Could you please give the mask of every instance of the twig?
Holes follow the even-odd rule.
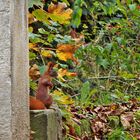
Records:
[[[88,78],[89,80],[92,79],[90,80],[95,79],[110,79],[117,80],[122,79],[122,77],[118,76],[105,76],[101,77],[92,77]],[[131,81],[140,80],[136,78],[131,79],[127,79],[123,78],[123,79],[127,81]]]

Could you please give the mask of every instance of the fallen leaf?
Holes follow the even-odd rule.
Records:
[[[140,140],[140,133],[136,135],[137,140]]]
[[[67,126],[69,127],[69,134],[73,136],[76,136],[75,129],[72,125]]]
[[[133,119],[133,113],[132,112],[128,112],[124,114],[123,114],[120,116],[121,122],[124,128],[125,129],[129,129],[131,127],[131,123]]]
[[[33,136],[35,133],[34,131],[30,130],[30,140],[33,140],[34,139]]]
[[[95,121],[92,126],[92,130],[95,134],[101,132],[106,132],[105,125],[106,124],[100,121]]]

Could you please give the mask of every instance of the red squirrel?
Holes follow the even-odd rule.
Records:
[[[36,97],[30,97],[30,109],[33,110],[42,109],[49,108],[53,102],[52,96],[48,94],[50,93],[49,92],[53,85],[52,82],[51,83],[53,77],[56,77],[56,73],[53,70],[53,68],[55,64],[51,62],[49,62],[47,66],[48,66],[48,68],[46,72],[44,72],[44,73],[40,78],[38,83],[38,87],[36,93]]]
[[[39,79],[37,92],[36,95],[36,99],[37,99],[43,102],[47,109],[48,108],[49,108],[53,101],[51,94],[50,96],[49,93],[50,89],[54,86],[53,85],[51,81],[53,80],[51,79],[57,75],[55,74],[54,73],[53,68],[55,64],[51,62],[48,63],[48,68],[46,72],[42,75],[40,79]]]

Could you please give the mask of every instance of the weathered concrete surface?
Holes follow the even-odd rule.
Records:
[[[10,68],[11,70],[10,59],[10,25],[9,21],[10,15],[10,8],[9,10],[10,4],[8,0],[2,1],[0,0],[0,76],[0,107],[1,105],[0,114],[0,140],[6,140],[11,139],[11,133],[10,129],[11,117],[11,105],[10,101],[11,87]]]
[[[28,140],[29,138],[29,121],[28,96],[28,51],[27,42],[28,44],[27,37],[27,20],[26,16],[27,2],[26,0],[0,0],[0,107],[1,105],[0,114],[0,140]]]
[[[35,132],[33,135],[33,140],[62,140],[62,120],[61,115],[59,110],[47,109],[49,110],[38,110],[30,111],[31,118],[30,122],[31,120],[31,130]]]

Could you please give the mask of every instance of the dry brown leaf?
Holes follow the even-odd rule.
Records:
[[[123,114],[120,116],[121,122],[124,128],[125,129],[129,129],[131,127],[131,123],[133,119],[133,112],[128,112],[124,114]]]
[[[100,121],[95,121],[92,127],[92,130],[94,133],[103,132],[106,130],[105,127],[105,123],[104,123]]]
[[[140,133],[136,135],[137,140],[140,140]]]
[[[30,24],[34,22],[35,22],[35,20],[34,16],[30,13],[28,13],[28,23]]]
[[[40,77],[40,73],[37,65],[35,64],[30,68],[29,73],[29,75],[32,80],[36,80]]]
[[[34,131],[30,130],[30,140],[33,140],[34,139],[33,136],[35,133]]]

